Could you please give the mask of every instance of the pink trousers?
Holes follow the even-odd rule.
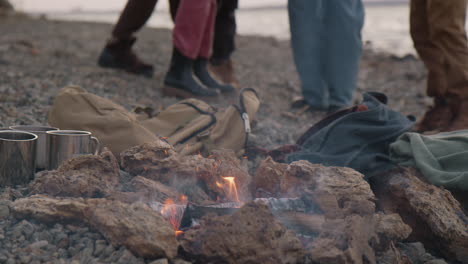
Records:
[[[217,0],[181,0],[179,8],[177,12],[173,34],[173,39],[175,47],[184,55],[192,59],[200,57],[208,59],[211,55],[217,6]]]

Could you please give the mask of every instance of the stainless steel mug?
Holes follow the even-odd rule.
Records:
[[[97,155],[99,151],[100,144],[97,138],[91,136],[91,132],[86,131],[72,130],[59,130],[55,131],[47,131],[47,144],[49,148],[49,164],[48,169],[51,170],[57,169],[63,162],[77,156],[88,154],[93,154]]]
[[[10,186],[27,183],[34,178],[35,170],[35,160],[37,139],[38,137],[34,134],[22,131],[4,130],[0,132],[0,187],[6,186]]]
[[[46,126],[40,126],[20,125],[17,126],[10,126],[10,129],[15,130],[24,131],[32,133],[38,136],[37,144],[36,157],[36,168],[41,169],[47,169],[48,167],[49,152],[46,143],[47,134],[45,133],[48,131],[55,131],[59,129],[57,128]]]

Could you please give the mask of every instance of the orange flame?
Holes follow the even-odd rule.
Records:
[[[227,182],[225,183],[221,183],[217,181],[216,184],[217,187],[224,189],[227,194],[227,198],[231,201],[240,203],[242,201],[240,201],[238,193],[237,188],[235,181],[235,177],[221,177]]]
[[[167,198],[165,202],[163,207],[160,212],[169,222],[171,224],[175,231],[175,235],[177,236],[184,233],[183,231],[179,230],[180,226],[180,223],[183,216],[183,211],[179,210],[177,204],[175,204],[174,200],[170,198]],[[187,196],[183,195],[182,195],[179,200],[186,205],[187,201]]]

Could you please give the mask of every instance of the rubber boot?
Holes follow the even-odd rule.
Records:
[[[416,131],[421,133],[431,131],[442,131],[446,130],[450,123],[453,117],[452,109],[448,102],[445,98],[440,97],[434,99],[434,106],[429,109],[425,114],[421,122],[417,126]]]
[[[208,60],[204,58],[199,58],[195,60],[193,68],[195,75],[200,81],[202,83],[208,88],[217,89],[224,93],[232,92],[236,90],[235,89],[234,87],[230,85],[225,85],[221,84],[214,79],[210,74],[208,70]]]
[[[194,60],[191,59],[185,56],[181,53],[174,46],[170,67],[168,72],[166,75],[164,82],[165,86],[163,91],[164,95],[168,96],[172,96],[184,98],[197,97],[213,97],[219,95],[216,91],[205,88],[196,81],[193,77],[193,70]]]
[[[102,67],[122,69],[128,72],[142,75],[146,77],[151,78],[154,70],[152,65],[146,63],[139,59],[137,55],[132,51],[132,47],[137,39],[132,37],[127,39],[111,39],[107,44],[101,54],[98,60],[98,65]]]
[[[456,99],[450,101],[450,106],[452,110],[453,116],[452,121],[451,121],[449,126],[448,127],[445,131],[450,131],[463,130],[468,129],[468,100]]]

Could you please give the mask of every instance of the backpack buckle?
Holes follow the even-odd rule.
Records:
[[[244,121],[245,132],[248,133],[252,132],[251,131],[251,127],[250,124],[249,115],[245,112],[243,113],[242,114],[242,118]]]

